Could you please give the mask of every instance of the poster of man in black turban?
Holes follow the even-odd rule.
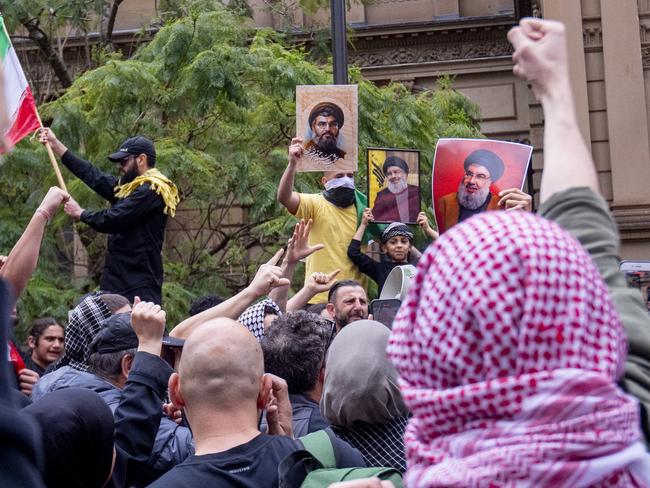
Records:
[[[352,172],[357,170],[357,136],[358,132],[357,117],[358,98],[356,85],[313,85],[311,86],[298,86],[296,93],[296,107],[297,135],[303,139],[303,154],[298,162],[297,171],[321,171]]]
[[[375,222],[380,223],[398,222],[415,224],[421,207],[421,200],[419,184],[419,151],[414,150],[398,149],[368,148],[368,191],[369,203]]]
[[[432,184],[432,191],[436,222],[440,233],[480,212],[503,209],[499,205],[500,198],[499,193],[506,190],[520,193],[523,188],[532,151],[532,146],[516,143],[483,139],[439,139],[434,156]]]

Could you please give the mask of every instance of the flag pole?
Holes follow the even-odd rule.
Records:
[[[48,140],[45,144],[46,149],[52,166],[58,181],[58,185],[64,192],[68,193],[66,185],[63,178],[54,153],[50,144]],[[42,129],[45,128],[40,117],[37,107],[36,109],[36,114],[39,123]]]
[[[58,185],[61,189],[67,193],[67,189],[58,165],[56,158],[49,142],[45,144],[48,155],[56,176],[58,181]],[[43,124],[37,109],[35,101],[34,102],[34,108],[37,119],[41,128],[44,128]],[[5,25],[4,21],[1,21],[2,27],[7,39],[11,39]]]

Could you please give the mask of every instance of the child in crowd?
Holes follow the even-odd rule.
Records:
[[[380,294],[389,273],[397,266],[411,264],[417,264],[420,254],[411,251],[417,251],[413,246],[414,235],[407,225],[399,222],[391,223],[382,233],[380,239],[383,256],[381,262],[377,262],[361,251],[361,240],[369,223],[375,221],[370,208],[365,208],[361,222],[349,245],[347,253],[350,260],[365,274],[378,284],[378,290]],[[438,233],[432,229],[425,213],[420,212],[416,221],[426,235],[434,241],[438,238]]]

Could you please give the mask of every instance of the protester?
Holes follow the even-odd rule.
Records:
[[[102,172],[88,162],[74,155],[65,145],[60,142],[48,127],[41,130],[40,142],[50,144],[54,153],[60,157],[64,165],[100,196],[110,202],[112,206],[106,210],[93,211],[83,209],[74,199],[70,199],[65,206],[65,212],[77,221],[82,221],[97,231],[109,234],[106,259],[100,282],[101,289],[108,292],[120,294],[132,301],[136,295],[146,301],[161,303],[162,298],[163,266],[161,253],[168,214],[174,216],[179,199],[177,187],[155,167],[156,153],[153,143],[143,136],[132,137],[123,142],[115,153],[108,156],[109,160],[119,165],[120,179]]]
[[[515,48],[515,74],[530,80],[533,91],[542,104],[545,116],[545,138],[544,143],[545,165],[540,188],[540,214],[557,222],[575,236],[589,253],[605,280],[628,337],[628,352],[621,386],[642,401],[642,425],[648,445],[650,437],[650,365],[647,359],[650,355],[650,319],[638,290],[628,288],[624,274],[619,271],[619,244],[620,238],[616,224],[610,213],[608,204],[598,192],[598,179],[590,152],[582,137],[576,118],[569,80],[565,33],[562,25],[554,22],[525,21],[508,35]]]
[[[277,199],[290,213],[300,219],[313,219],[313,227],[309,243],[322,243],[327,242],[327,246],[307,258],[305,270],[305,278],[317,272],[328,273],[335,269],[340,269],[339,279],[353,279],[365,285],[365,278],[348,258],[345,250],[357,226],[358,209],[354,199],[359,197],[355,192],[354,173],[325,172],[321,180],[324,190],[321,194],[313,194],[299,193],[293,190],[297,162],[303,152],[302,139],[293,138],[289,150],[289,162],[278,186]],[[320,293],[312,299],[313,303],[326,302],[327,293]]]
[[[89,389],[96,392],[114,413],[124,396],[124,389],[135,361],[138,339],[131,325],[131,313],[118,313],[109,316],[100,325],[100,329],[88,347],[87,371],[80,371],[70,366],[62,368],[63,374],[53,373],[45,376],[39,383],[31,399],[35,401],[51,392],[72,387]],[[185,459],[193,452],[192,438],[190,430],[163,416],[158,421],[157,433],[154,433],[155,441],[147,456],[150,470],[149,476],[154,479]],[[156,370],[143,373],[155,379]],[[159,414],[162,415],[162,405],[159,404]],[[171,373],[169,366],[165,380]],[[161,360],[154,364],[160,368]]]
[[[12,316],[15,325],[16,319],[15,303],[22,294],[37,265],[46,225],[51,221],[61,204],[69,199],[69,195],[58,188],[52,187],[48,191],[21,236],[12,249],[0,268],[0,275],[13,289]],[[37,372],[25,367],[20,351],[14,338],[11,330],[8,345],[15,375],[10,375],[11,384],[28,397],[40,376]]]
[[[303,447],[301,443],[291,437],[291,423],[282,423],[280,412],[289,408],[286,382],[275,380],[269,375],[264,375],[264,362],[260,344],[248,330],[233,320],[221,318],[202,323],[193,331],[187,340],[177,373],[173,374],[169,382],[169,394],[176,407],[183,409],[194,434],[196,454],[177,466],[153,484],[152,488],[175,487],[218,486],[222,487],[252,486],[278,487],[278,466],[285,457]],[[335,445],[340,467],[364,466],[360,454],[340,440]],[[277,416],[267,414],[270,434],[281,432],[288,435],[261,434],[258,428],[260,414],[271,398],[277,399]]]
[[[408,419],[408,413],[397,384],[397,373],[385,354],[390,330],[378,321],[362,320],[348,325],[334,338],[327,356],[327,365],[320,408],[326,420],[331,423],[333,432],[362,453],[367,466],[384,467],[393,467],[403,473],[406,469],[403,436]]]
[[[267,298],[249,307],[237,318],[238,322],[245,326],[258,340],[261,340],[270,326],[282,313],[278,305],[271,298]]]
[[[557,224],[524,212],[489,212],[473,217],[449,230],[422,257],[415,280],[393,326],[387,352],[399,373],[403,397],[413,415],[405,434],[408,469],[404,479],[408,486],[468,486],[525,484],[531,486],[644,486],[650,483],[650,458],[641,441],[638,402],[615,385],[623,373],[626,350],[626,337],[609,291],[590,256],[571,235]],[[532,82],[546,114],[545,153],[548,186],[544,194],[571,189],[554,197],[556,204],[576,192],[575,184],[597,189],[596,175],[575,121],[569,86],[564,27],[559,23],[526,18],[509,36],[515,47],[515,72]],[[573,228],[595,229],[585,216]],[[467,273],[477,262],[483,262],[480,273]]]
[[[414,234],[407,225],[399,222],[394,222],[384,229],[380,236],[381,250],[385,257],[381,262],[376,261],[361,251],[361,240],[369,223],[375,220],[371,209],[365,208],[361,223],[349,244],[347,254],[351,261],[365,274],[378,284],[378,292],[380,293],[389,274],[397,266],[411,264],[417,264],[419,257],[414,260],[412,255]],[[418,223],[429,238],[434,242],[438,237],[438,233],[432,229],[424,212],[420,212],[417,218]]]
[[[344,280],[336,283],[330,290],[328,296],[327,310],[332,317],[336,324],[337,332],[350,323],[357,320],[364,320],[368,318],[368,299],[365,291],[361,284],[353,280]]]
[[[13,307],[13,300],[10,289],[4,280],[0,278],[0,440],[0,486],[40,488],[45,486],[39,472],[38,467],[42,450],[37,440],[37,427],[29,416],[20,411],[15,397],[22,396],[11,384],[14,375],[10,368],[8,359],[8,340],[10,313]],[[0,105],[3,99],[3,93],[0,89]],[[0,70],[0,84],[3,82]]]
[[[48,488],[104,488],[112,473],[114,458],[114,422],[112,412],[98,394],[81,388],[71,388],[51,393],[22,411],[35,419],[40,428],[44,457],[44,473],[43,477]]]
[[[29,349],[29,354],[24,358],[26,367],[36,372],[42,377],[49,365],[58,360],[64,352],[65,330],[53,317],[44,317],[34,321],[28,333],[28,337],[27,341]]]
[[[321,415],[319,407],[325,374],[325,359],[326,351],[334,335],[333,323],[309,312],[298,311],[285,314],[274,321],[273,327],[269,329],[261,343],[264,360],[264,371],[283,378],[287,382],[292,411],[294,436],[299,437],[330,426]]]
[[[68,313],[68,326],[66,332],[66,350],[60,359],[49,366],[45,377],[40,380],[31,396],[34,400],[43,390],[47,389],[46,384],[54,381],[66,374],[69,370],[84,371],[88,370],[89,345],[102,327],[102,322],[113,314],[126,312],[131,310],[130,304],[126,298],[119,295],[94,292],[84,297],[75,308]]]

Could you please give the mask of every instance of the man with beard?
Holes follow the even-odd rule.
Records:
[[[438,224],[441,233],[457,223],[481,212],[504,208],[508,210],[523,209],[530,211],[532,207],[532,198],[527,194],[516,188],[511,188],[500,192],[498,196],[490,193],[491,184],[501,178],[504,172],[504,164],[500,157],[493,152],[485,149],[480,149],[471,153],[464,161],[465,174],[459,184],[458,191],[441,197],[438,201],[438,207],[443,218]]]
[[[387,179],[388,183],[386,188],[378,192],[372,211],[375,220],[379,222],[399,222],[406,223],[411,222],[416,222],[420,208],[419,188],[413,185],[409,185],[407,181],[409,170],[407,163],[403,159],[396,156],[389,156],[385,161],[383,165],[383,172]]]
[[[339,132],[344,123],[344,114],[340,107],[332,103],[324,102],[316,105],[311,111],[308,119],[312,134],[312,139],[305,144],[305,154],[310,157],[321,160],[325,164],[329,165],[335,163],[339,158],[344,158],[346,153],[337,147]]]
[[[330,290],[328,294],[328,302],[326,307],[330,315],[334,317],[337,332],[350,323],[359,320],[364,320],[368,318],[368,300],[366,292],[360,283],[354,280],[344,280],[336,283]]]
[[[340,268],[337,278],[344,280],[354,279],[364,284],[368,281],[347,256],[347,248],[352,237],[356,233],[358,215],[355,201],[359,195],[355,192],[354,173],[324,172],[321,182],[325,189],[321,194],[299,193],[293,190],[297,163],[304,152],[301,138],[293,138],[289,147],[289,161],[278,186],[277,199],[293,216],[306,221],[312,218],[313,224],[309,237],[309,245],[324,244],[323,248],[310,255],[306,258],[305,277],[309,277],[318,272],[328,274]],[[316,294],[309,303],[327,303],[327,292]]]
[[[54,152],[59,156],[65,166],[95,192],[110,202],[112,206],[106,210],[93,211],[84,209],[71,197],[63,208],[74,220],[84,222],[96,231],[109,234],[107,251],[100,286],[103,291],[120,294],[132,301],[138,295],[142,300],[160,304],[162,300],[161,291],[163,277],[162,248],[167,215],[174,216],[179,199],[177,187],[155,167],[156,154],[153,142],[142,136],[132,137],[123,142],[115,153],[108,156],[109,160],[119,165],[120,179],[102,172],[90,163],[76,156],[61,143],[50,129],[46,128],[41,131],[40,139],[42,143],[50,143]]]

